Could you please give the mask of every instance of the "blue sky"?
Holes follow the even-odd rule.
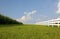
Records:
[[[12,18],[15,19],[21,18],[22,17],[27,15],[23,13],[25,12],[29,13],[27,12],[33,12],[35,9],[36,13],[32,15],[31,14],[31,18],[34,18],[26,22],[29,23],[33,23],[38,21],[42,21],[51,19],[56,18],[60,15],[56,13],[58,0],[0,0],[0,10],[1,14],[3,14]],[[29,18],[29,17],[28,16],[28,18]]]

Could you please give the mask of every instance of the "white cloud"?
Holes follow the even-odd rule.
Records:
[[[34,14],[38,11],[34,10],[33,9],[32,14]]]
[[[30,12],[24,12],[25,15],[20,18],[17,19],[18,22],[23,22],[24,23],[32,19],[33,18],[30,16],[34,14],[38,11],[34,10]]]
[[[59,15],[60,13],[60,0],[58,0],[57,9],[56,13],[57,12]]]
[[[36,22],[39,22],[44,21],[49,19],[48,16],[44,15],[41,14],[39,17],[38,16]]]
[[[47,21],[45,21],[49,19],[48,16],[44,15],[40,15],[39,19],[36,20],[35,24],[47,24]]]
[[[43,25],[43,22],[40,22],[45,20],[49,18],[45,15],[43,15],[35,16],[38,18],[34,19],[35,18],[30,15],[33,15],[38,11],[34,10],[30,11],[32,12],[24,12],[25,15],[20,18],[17,19],[18,22],[29,23],[30,21],[30,25],[33,21],[33,24],[37,24],[42,23]],[[45,23],[45,22],[44,21],[44,23]]]
[[[37,11],[36,10],[32,10],[32,12],[26,12],[26,14],[30,16],[31,15],[35,14]]]
[[[34,24],[41,25],[47,25],[48,23],[48,21],[41,21],[43,22],[38,22]]]
[[[27,15],[23,16],[22,17],[17,19],[18,22],[23,22],[24,23],[32,18],[29,16],[25,16]]]

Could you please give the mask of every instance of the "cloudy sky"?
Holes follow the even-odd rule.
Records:
[[[48,20],[53,19],[59,17],[60,13],[60,0],[0,0],[0,13],[12,18],[17,20],[18,21],[25,23],[34,23]]]

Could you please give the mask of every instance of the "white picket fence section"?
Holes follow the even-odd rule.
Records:
[[[59,29],[60,23],[60,18],[56,19],[50,20],[48,22],[48,26],[52,25],[53,28],[54,25],[58,26]]]

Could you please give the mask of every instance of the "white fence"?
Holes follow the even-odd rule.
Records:
[[[48,22],[48,26],[51,25],[52,25],[53,28],[54,25],[58,26],[59,29],[60,23],[60,19],[52,19],[54,20],[49,20]]]

